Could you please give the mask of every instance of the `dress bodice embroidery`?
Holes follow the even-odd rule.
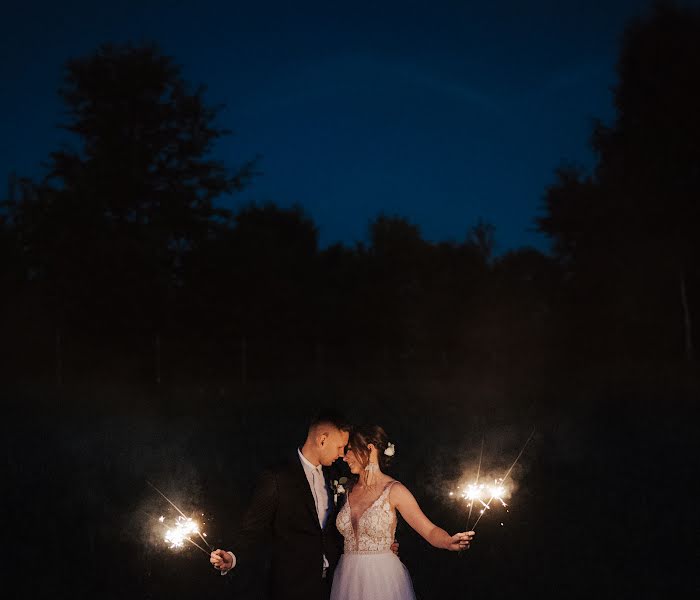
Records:
[[[352,522],[352,516],[349,497],[339,512],[336,521],[337,528],[344,537],[344,553],[350,553],[364,552],[371,553],[389,551],[394,539],[396,527],[396,514],[389,501],[389,493],[392,486],[397,481],[390,481],[380,495],[359,517],[356,532]]]

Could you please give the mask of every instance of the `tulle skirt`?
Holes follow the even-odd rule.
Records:
[[[342,555],[334,574],[331,593],[331,600],[416,600],[411,580],[407,569],[396,555],[390,551],[379,553],[347,553]]]

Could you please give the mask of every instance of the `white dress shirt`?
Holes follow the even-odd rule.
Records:
[[[326,485],[324,475],[322,469],[322,465],[315,466],[305,458],[300,449],[298,449],[298,455],[314,498],[316,508],[320,527],[323,528],[327,521],[331,511],[330,500],[330,495]],[[324,572],[329,567],[329,562],[325,554],[323,557],[323,566]],[[233,552],[227,551],[232,558],[233,562],[231,569],[235,568],[237,560]],[[229,571],[227,570],[221,572],[223,576]]]

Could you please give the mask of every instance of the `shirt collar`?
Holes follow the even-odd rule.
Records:
[[[322,466],[320,463],[318,466],[314,466],[311,462],[306,459],[299,448],[298,449],[298,454],[302,464],[310,469],[315,470],[320,473],[322,472]]]

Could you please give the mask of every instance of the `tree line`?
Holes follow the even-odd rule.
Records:
[[[693,360],[700,295],[699,274],[700,176],[700,11],[662,2],[628,25],[622,39],[614,97],[616,116],[611,124],[596,123],[590,135],[597,163],[590,172],[570,164],[559,166],[534,223],[552,242],[551,254],[524,247],[499,255],[494,252],[496,232],[488,223],[465,224],[464,240],[436,242],[424,240],[417,225],[398,215],[378,215],[368,226],[367,241],[319,248],[317,226],[300,205],[250,204],[233,211],[223,207],[222,198],[255,184],[259,163],[256,157],[232,169],[214,157],[216,141],[229,133],[217,124],[218,109],[205,102],[205,89],[185,82],[177,62],[153,45],[104,45],[88,56],[67,61],[60,95],[67,111],[66,128],[75,144],[50,153],[46,176],[40,180],[11,176],[0,214],[0,263],[3,378],[62,382],[96,375],[159,382],[167,379],[213,377],[241,380],[360,373],[370,376],[456,376],[485,369],[523,368],[549,361],[642,359]]]

